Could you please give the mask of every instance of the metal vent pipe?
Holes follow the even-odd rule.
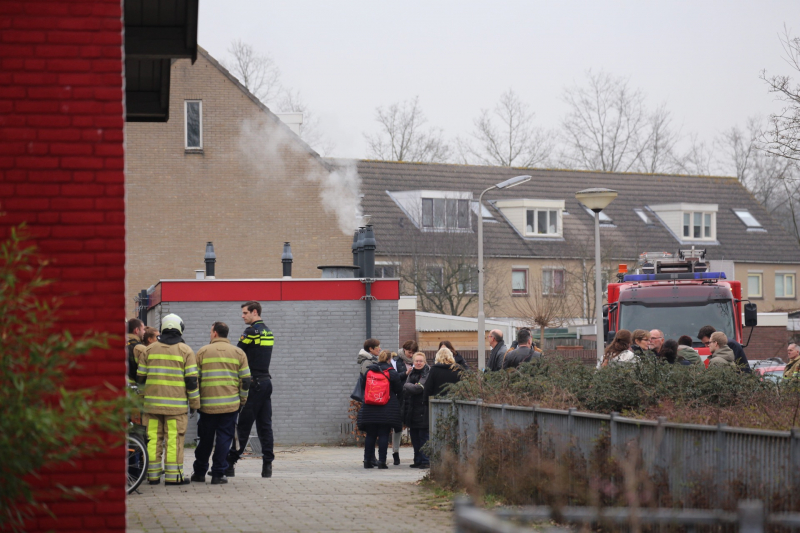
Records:
[[[365,229],[363,226],[358,229],[357,254],[359,270],[358,277],[363,279],[365,276],[365,266],[364,247]]]
[[[204,258],[206,270],[206,279],[215,279],[215,270],[216,256],[214,250],[213,243],[209,241],[206,245],[205,255]]]
[[[292,273],[293,256],[291,249],[290,242],[284,242],[282,255],[281,260],[283,268],[283,279],[291,279]]]
[[[359,265],[358,256],[358,232],[357,228],[354,232],[352,247],[353,263],[354,267]],[[355,269],[354,274],[354,278],[361,278],[360,273],[358,269]]]
[[[371,294],[371,285],[375,277],[375,256],[376,242],[372,225],[368,225],[364,229],[362,245],[363,247],[363,252],[362,256],[363,266],[362,274],[364,279],[365,287],[366,333],[367,338],[372,338],[371,325],[371,302],[374,298]]]

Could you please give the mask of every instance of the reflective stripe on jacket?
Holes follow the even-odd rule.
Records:
[[[159,342],[147,346],[143,360],[139,366],[137,376],[146,377],[144,392],[144,412],[153,414],[174,415],[186,413],[189,407],[196,409],[200,408],[199,395],[199,389],[187,390],[185,378],[198,376],[198,371],[195,354],[188,345],[181,343],[170,345]]]
[[[269,369],[274,342],[274,335],[266,326],[262,320],[258,320],[246,328],[244,332],[240,338],[237,346],[245,352],[251,372],[257,377],[265,376],[270,378]]]
[[[245,353],[237,347],[230,344],[229,340],[225,338],[214,338],[210,344],[203,347],[197,352],[197,361],[200,377],[200,412],[210,414],[225,413],[237,411],[242,403],[247,399],[247,391],[241,389],[242,378],[249,378],[251,374]]]

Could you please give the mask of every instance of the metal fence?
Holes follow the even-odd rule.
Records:
[[[547,506],[522,507],[491,512],[474,507],[468,498],[460,497],[455,502],[455,532],[460,533],[527,533],[542,530],[529,528],[528,524],[545,523],[557,518],[562,523],[578,526],[605,526],[615,530],[633,528],[634,524],[640,526],[683,526],[686,531],[694,531],[703,526],[735,526],[740,533],[762,533],[771,526],[794,528],[800,526],[800,513],[766,513],[762,500],[745,500],[738,502],[736,513],[717,509],[644,509],[622,508],[564,507],[557,510]],[[553,533],[579,531],[570,527],[549,527],[544,530]]]
[[[431,399],[430,404],[430,420],[434,438],[439,421],[451,416],[462,454],[466,454],[474,446],[483,427],[490,422],[497,429],[531,429],[540,449],[555,452],[557,457],[567,453],[578,454],[587,460],[601,436],[608,434],[611,448],[623,454],[635,442],[642,454],[642,466],[651,476],[657,474],[664,477],[672,494],[681,498],[687,495],[699,480],[713,484],[713,503],[719,505],[735,492],[736,498],[762,498],[770,508],[775,508],[780,499],[800,484],[800,431],[773,431],[745,428],[671,423],[662,418],[656,421],[626,418],[615,414],[608,415],[532,407],[486,404],[479,401],[453,401]],[[434,442],[434,448],[442,444]]]

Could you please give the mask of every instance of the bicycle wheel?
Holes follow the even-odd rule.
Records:
[[[128,463],[127,476],[127,493],[130,494],[143,482],[148,468],[149,460],[145,443],[143,439],[137,435],[133,434],[129,434],[127,438],[127,459]]]

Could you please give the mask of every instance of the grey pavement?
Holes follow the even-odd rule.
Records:
[[[236,475],[227,485],[210,485],[210,476],[206,477],[206,484],[196,483],[182,487],[151,486],[145,482],[137,492],[127,497],[127,532],[185,532],[220,531],[253,532],[321,532],[325,531],[392,532],[439,532],[452,531],[452,512],[428,508],[430,492],[416,483],[427,472],[409,468],[412,449],[404,446],[400,452],[402,464],[385,470],[363,468],[363,448],[347,447],[295,447],[276,449],[273,477],[267,480],[260,477],[261,459],[246,456],[237,464]],[[184,470],[190,476],[194,459],[194,450],[186,448]]]

